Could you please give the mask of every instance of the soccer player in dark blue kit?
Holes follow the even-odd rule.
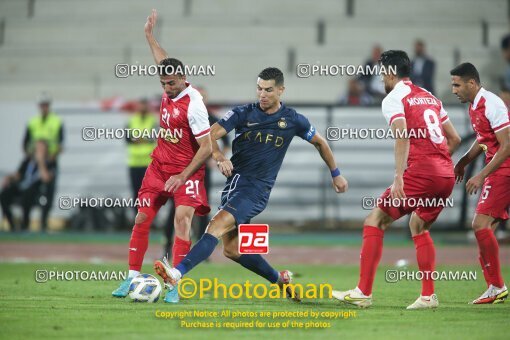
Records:
[[[170,289],[176,287],[181,277],[210,256],[221,238],[224,246],[224,255],[271,282],[283,285],[291,282],[292,274],[288,271],[278,272],[267,263],[260,254],[239,254],[237,225],[247,223],[265,209],[273,186],[287,150],[294,136],[298,136],[315,146],[331,172],[333,189],[338,193],[346,192],[348,185],[346,179],[341,176],[332,152],[326,140],[318,134],[307,118],[280,102],[280,98],[284,91],[284,77],[279,69],[271,67],[263,70],[258,76],[257,85],[258,102],[237,107],[230,111],[218,122],[211,127],[211,134],[213,142],[213,157],[222,173],[228,178],[221,199],[221,205],[218,212],[211,220],[205,233],[176,268],[170,266],[165,258],[155,261],[154,268]],[[235,135],[232,149],[233,155],[229,161],[220,150],[216,140],[235,129]]]

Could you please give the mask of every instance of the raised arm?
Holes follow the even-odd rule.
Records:
[[[336,162],[333,153],[326,140],[325,140],[320,134],[316,133],[310,141],[311,144],[315,146],[319,153],[331,172],[332,178],[332,183],[334,188],[337,193],[342,193],[347,191],[348,187],[348,183],[346,179],[342,176],[341,176],[336,164]]]
[[[155,61],[158,64],[164,59],[168,57],[168,55],[165,50],[161,47],[155,38],[153,34],[153,29],[156,23],[157,19],[157,13],[155,9],[153,9],[151,15],[147,19],[145,26],[145,34]]]

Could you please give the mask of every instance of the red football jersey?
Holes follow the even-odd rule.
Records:
[[[442,125],[449,120],[440,100],[427,91],[413,84],[409,81],[399,81],[394,88],[384,99],[382,103],[382,112],[390,126],[395,119],[405,119],[410,145],[407,167],[407,171],[412,171],[413,174],[428,176],[454,177],[453,167]]]
[[[498,150],[500,146],[495,133],[502,130],[510,127],[510,118],[508,110],[505,104],[498,96],[491,92],[481,88],[477,94],[473,103],[469,108],[469,114],[473,128],[477,136],[477,140],[479,144],[485,152],[486,156],[485,160],[486,164],[490,162]],[[510,176],[510,158],[507,158],[493,174],[506,176]]]
[[[195,155],[199,147],[196,140],[206,136],[210,133],[210,128],[207,110],[203,102],[202,97],[199,92],[186,82],[187,87],[174,99],[169,98],[165,92],[163,94],[160,109],[160,132],[156,147],[150,156],[162,165],[162,170],[172,173],[180,173],[187,167]],[[198,170],[199,171],[204,171],[204,165]]]

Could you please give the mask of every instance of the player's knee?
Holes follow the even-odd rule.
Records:
[[[174,221],[175,230],[178,231],[185,231],[190,229],[191,225],[191,217],[184,215],[176,215]]]
[[[211,220],[208,226],[207,225],[206,233],[210,234],[216,237],[216,238],[220,238],[224,233],[224,228],[222,228],[222,225],[216,221]]]
[[[480,220],[475,218],[472,222],[472,228],[475,232],[476,231],[480,230],[487,227],[489,226],[487,225]]]
[[[189,233],[191,228],[191,218],[186,217],[182,217],[178,218],[176,215],[174,222],[175,236],[179,237],[180,238],[185,238],[189,237]]]
[[[144,213],[139,211],[136,216],[135,219],[135,225],[141,224],[145,222],[148,219],[147,214]]]
[[[388,228],[391,223],[392,222],[386,221],[384,219],[373,216],[369,216],[365,219],[364,224],[366,226],[371,226],[376,227],[384,231],[385,230]]]

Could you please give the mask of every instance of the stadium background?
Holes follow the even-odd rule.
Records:
[[[0,174],[12,173],[22,159],[21,146],[25,124],[37,111],[36,98],[43,90],[52,95],[54,111],[63,118],[65,129],[65,149],[60,158],[57,197],[63,196],[129,197],[126,143],[122,140],[83,141],[81,134],[83,126],[124,127],[130,115],[116,109],[125,101],[158,96],[162,93],[156,78],[144,76],[134,76],[123,79],[114,77],[115,64],[152,64],[152,58],[143,33],[143,25],[152,6],[160,11],[155,35],[168,53],[191,65],[215,65],[215,76],[190,77],[191,83],[205,87],[209,94],[209,102],[222,105],[216,112],[221,115],[233,105],[253,101],[255,97],[254,80],[262,68],[271,65],[279,67],[285,72],[286,89],[283,100],[306,115],[324,136],[328,126],[347,128],[381,128],[386,126],[379,107],[332,107],[347,90],[348,76],[321,76],[298,78],[295,65],[303,63],[330,65],[363,65],[377,43],[384,49],[404,49],[412,58],[415,39],[425,40],[428,54],[436,61],[436,94],[444,103],[461,137],[471,133],[465,107],[458,105],[449,88],[449,70],[459,62],[468,60],[479,67],[485,88],[499,92],[499,82],[504,66],[499,46],[501,39],[508,30],[508,1],[413,1],[389,0],[382,7],[378,1],[262,1],[256,3],[230,0],[130,1],[105,1],[16,0],[2,0],[0,4],[0,75],[0,109],[3,119],[0,137],[2,156]],[[257,220],[304,226],[309,222],[320,221],[314,228],[340,228],[347,225],[358,225],[366,214],[361,205],[362,196],[378,196],[391,181],[393,168],[392,140],[348,139],[330,142],[340,166],[350,183],[350,191],[344,195],[335,195],[329,188],[329,175],[315,149],[297,140],[292,145],[272,194],[270,206]],[[457,185],[454,195],[455,207],[442,212],[441,222],[458,228],[462,187]],[[213,176],[214,188],[211,192],[211,204],[216,207],[224,178],[216,170]],[[56,198],[52,215],[58,225],[72,215],[72,211],[59,210]],[[110,103],[108,111],[104,111],[105,102]],[[454,157],[460,158],[463,148]]]
[[[73,222],[80,214],[79,209],[63,210],[58,208],[58,197],[130,197],[125,140],[102,140],[91,142],[82,140],[82,128],[87,126],[119,128],[126,125],[129,114],[119,109],[122,103],[144,97],[156,98],[162,93],[158,81],[151,77],[134,76],[124,79],[115,78],[115,64],[152,64],[152,58],[143,33],[143,25],[152,8],[159,10],[156,37],[169,54],[191,65],[215,65],[216,75],[208,77],[190,77],[190,83],[207,88],[210,103],[217,107],[220,115],[236,104],[254,101],[256,75],[266,66],[276,66],[284,70],[286,86],[284,101],[306,115],[324,136],[328,126],[351,128],[386,128],[379,105],[360,107],[338,106],[339,98],[346,93],[349,77],[329,76],[298,78],[295,65],[302,63],[363,65],[370,56],[373,46],[380,45],[384,49],[404,49],[412,58],[414,41],[421,38],[427,45],[427,54],[436,61],[435,83],[436,94],[444,103],[455,126],[462,138],[471,134],[466,108],[450,93],[449,70],[460,62],[469,61],[478,66],[484,87],[498,94],[505,65],[500,48],[501,38],[509,32],[510,2],[503,0],[440,0],[420,1],[392,0],[252,1],[218,0],[137,1],[133,0],[0,0],[0,177],[15,171],[23,156],[21,143],[27,120],[38,113],[37,96],[47,91],[53,99],[53,108],[65,124],[64,150],[59,160],[59,177],[50,223],[51,234],[12,234],[7,231],[0,233],[0,260],[11,273],[18,273],[5,262],[39,261],[97,263],[125,263],[132,213],[128,208],[121,227],[109,216],[100,224],[89,224],[73,229]],[[280,264],[297,263],[313,265],[338,264],[355,266],[358,260],[362,221],[368,212],[361,207],[362,196],[378,196],[391,182],[393,175],[393,144],[391,140],[347,139],[330,143],[344,175],[349,180],[349,193],[337,196],[330,187],[330,176],[315,149],[299,139],[294,141],[285,160],[267,209],[254,222],[270,223],[272,232],[270,259]],[[453,194],[454,207],[444,210],[434,228],[434,237],[439,246],[438,263],[451,265],[477,265],[477,250],[468,226],[476,203],[475,196],[469,200],[464,225],[460,224],[463,186],[457,185]],[[389,232],[382,264],[390,265],[403,258],[414,264],[414,250],[403,220],[396,224],[401,232]],[[158,229],[153,233],[147,258],[148,262],[161,253],[161,227],[167,216],[158,216]],[[210,203],[214,211],[225,178],[214,171]],[[501,246],[501,257],[507,275],[510,255],[508,247]],[[34,209],[32,230],[37,232],[39,211]],[[219,251],[213,255],[213,265],[224,261]],[[466,149],[469,141],[453,156],[456,161]],[[108,294],[112,283],[103,286]],[[30,278],[33,272],[19,275]]]

